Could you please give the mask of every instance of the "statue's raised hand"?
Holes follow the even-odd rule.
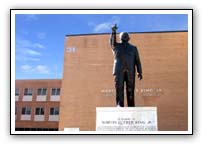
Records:
[[[113,27],[112,25],[112,32],[116,32],[116,31],[118,28],[116,23]]]

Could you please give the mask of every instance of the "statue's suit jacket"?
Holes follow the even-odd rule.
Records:
[[[114,55],[113,76],[114,75],[119,75],[125,70],[127,70],[129,76],[135,76],[135,67],[136,67],[138,75],[142,73],[142,70],[141,63],[138,51],[136,47],[127,42],[117,43],[116,40],[116,32],[112,33],[110,40],[110,42]]]
[[[135,66],[139,75],[140,74],[142,73],[142,69],[140,60],[137,48],[129,43],[125,42],[122,43],[115,43],[113,49],[112,48],[114,55],[114,60],[113,71],[113,75],[117,75],[124,71],[125,70],[127,70],[128,74],[134,76],[135,74]]]

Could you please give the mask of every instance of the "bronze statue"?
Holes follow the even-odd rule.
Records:
[[[128,33],[126,32],[121,32],[120,34],[120,38],[121,42],[120,43],[116,42],[116,34],[117,26],[116,24],[112,27],[112,31],[110,39],[110,43],[114,55],[114,59],[113,72],[115,84],[116,94],[116,100],[117,106],[122,107],[124,107],[124,82],[126,83],[126,87],[127,101],[128,107],[134,107],[135,105],[134,97],[135,81],[135,73],[137,69],[138,79],[141,80],[142,78],[142,70],[141,63],[137,48],[129,43],[128,42],[130,38]]]

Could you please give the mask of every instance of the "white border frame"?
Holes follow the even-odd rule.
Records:
[[[167,10],[158,10],[148,10],[134,10],[130,9],[118,10],[81,10],[77,9],[69,10],[62,10],[59,9],[55,10],[10,10],[11,24],[11,58],[11,100],[10,98],[11,110],[10,112],[11,120],[10,124],[11,128],[10,133],[13,134],[193,134],[192,114],[193,100],[192,87],[193,83],[192,78],[192,63],[193,51],[192,53],[193,48],[192,37],[193,39],[192,26],[192,17],[193,11],[192,9],[180,10]],[[188,14],[188,131],[148,131],[138,132],[134,131],[124,132],[111,132],[107,131],[103,132],[95,131],[81,131],[77,132],[61,131],[15,131],[15,114],[15,101],[15,88],[15,14]]]

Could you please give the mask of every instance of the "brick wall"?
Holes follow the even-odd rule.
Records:
[[[132,33],[130,42],[138,47],[141,59],[143,71],[143,80],[141,81],[136,80],[135,101],[137,106],[157,106],[158,110],[158,126],[159,130],[168,130],[172,131],[177,130],[187,130],[188,114],[187,110],[188,106],[188,94],[187,90],[188,82],[188,66],[187,62],[188,56],[188,32],[163,32],[161,33]],[[60,109],[60,115],[59,130],[63,130],[65,128],[77,127],[81,130],[95,130],[96,112],[96,107],[111,107],[116,106],[115,101],[114,85],[112,73],[113,61],[113,55],[109,43],[109,34],[102,34],[100,35],[86,35],[66,36],[65,44],[64,63]]]
[[[16,128],[58,128],[58,122],[56,121],[48,121],[50,112],[50,107],[58,107],[60,106],[60,102],[57,101],[55,102],[50,101],[51,91],[52,88],[61,88],[61,80],[57,80],[56,78],[55,80],[49,79],[45,79],[47,80],[16,80],[15,83],[15,87],[20,89],[20,91],[19,100],[15,102],[15,106],[17,107],[17,115],[15,125]],[[35,109],[37,107],[45,107],[44,118],[45,121],[34,121]],[[25,121],[21,120],[21,115],[22,107],[30,107],[32,108],[31,113],[31,120],[27,121]],[[46,101],[42,101],[38,102],[36,101],[37,91],[38,88],[47,88],[47,94]],[[26,88],[33,88],[33,92],[32,101],[22,101],[22,99],[24,95],[24,89]]]

